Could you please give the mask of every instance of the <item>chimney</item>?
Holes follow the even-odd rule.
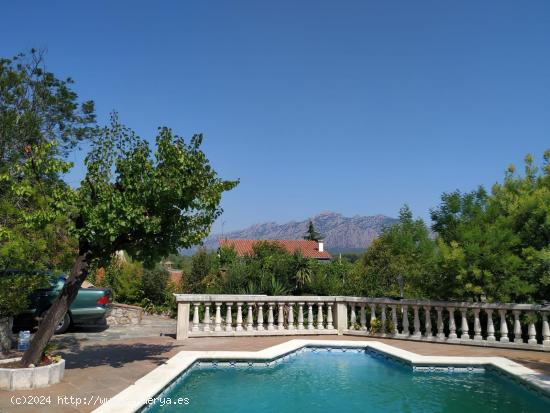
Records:
[[[324,252],[324,244],[323,240],[319,240],[318,243],[318,251],[320,252]]]

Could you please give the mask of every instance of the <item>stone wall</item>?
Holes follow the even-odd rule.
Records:
[[[113,303],[112,308],[110,313],[106,319],[107,325],[115,325],[140,324],[143,316],[144,311],[141,307],[123,304]]]

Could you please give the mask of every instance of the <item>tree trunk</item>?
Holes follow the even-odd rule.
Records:
[[[45,315],[31,341],[28,349],[24,354],[21,361],[21,365],[26,367],[31,364],[38,364],[47,345],[54,333],[56,327],[68,310],[75,298],[83,282],[87,277],[89,269],[89,264],[91,260],[88,252],[79,254],[68,278],[58,297],[54,301],[52,305]]]
[[[0,353],[11,350],[11,346],[12,342],[11,338],[13,322],[13,317],[8,317],[0,316]]]

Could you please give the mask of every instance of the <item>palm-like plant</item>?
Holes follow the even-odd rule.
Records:
[[[311,261],[300,254],[297,251],[294,255],[295,265],[296,271],[295,275],[296,289],[299,290],[303,289],[303,287],[311,282],[313,271]]]
[[[288,290],[279,280],[274,277],[272,277],[270,282],[269,289],[269,295],[279,296],[284,295],[288,295],[289,291]]]

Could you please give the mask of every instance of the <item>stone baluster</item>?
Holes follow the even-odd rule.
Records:
[[[482,341],[482,337],[481,333],[482,333],[481,325],[479,316],[480,312],[480,308],[475,308],[474,310],[473,308],[474,316],[474,341]]]
[[[495,332],[493,320],[492,316],[493,310],[491,309],[486,309],[485,311],[487,315],[487,341],[489,342],[493,342],[496,340],[495,336]]]
[[[303,308],[305,304],[304,302],[299,302],[298,305],[298,330],[303,330],[304,328],[304,321]]]
[[[333,303],[327,303],[327,329],[334,329],[333,322],[333,314],[332,309]]]
[[[361,326],[360,329],[364,331],[368,330],[367,329],[366,320],[366,315],[365,304],[361,304],[360,309],[360,322]]]
[[[372,329],[373,321],[376,320],[376,304],[372,304],[372,303],[369,305],[370,309],[370,323],[369,321],[370,327],[370,334],[373,334]]]
[[[385,304],[381,304],[380,306],[381,312],[381,318],[380,316],[381,323],[380,334],[385,335],[386,331],[386,306]]]
[[[323,309],[324,303],[318,303],[317,325],[317,329],[322,330],[324,329],[324,324],[323,326],[324,321],[323,314]]]
[[[460,336],[461,341],[468,341],[471,339],[469,333],[469,327],[467,317],[467,313],[468,309],[466,308],[460,308],[461,316],[461,338]]]
[[[221,307],[222,303],[216,302],[215,304],[216,308],[215,321],[215,326],[214,330],[217,331],[222,331],[221,322],[222,321],[221,314]]]
[[[293,330],[295,329],[294,322],[294,303],[288,303],[289,308],[288,313],[288,320],[287,318],[288,324],[288,330]]]
[[[398,334],[398,330],[397,325],[398,325],[397,314],[397,306],[395,305],[391,305],[391,310],[392,324],[393,324],[391,333],[395,336],[396,335]]]
[[[519,310],[513,310],[514,320],[514,343],[523,343],[522,334],[522,332],[520,320],[520,315],[521,311]]]
[[[451,340],[455,340],[457,339],[456,328],[454,312],[455,312],[455,308],[453,307],[448,307],[447,309],[449,313],[449,334],[448,339]]]
[[[324,324],[323,307],[326,304],[324,303],[317,303],[317,321],[316,326],[317,330],[324,330],[325,328]]]
[[[546,312],[542,312],[542,327],[543,347],[550,347],[550,327],[548,319],[548,313]]]
[[[350,305],[350,325],[349,329],[351,330],[355,329],[356,319],[355,304],[353,303],[351,304]]]
[[[265,330],[264,323],[264,318],[263,307],[264,303],[262,302],[258,302],[257,304],[258,308],[257,319],[257,330],[259,331],[263,331]]]
[[[253,323],[253,303],[247,303],[247,321],[246,330],[249,331],[253,331],[254,328]]]
[[[277,322],[278,324],[277,329],[280,330],[284,330],[284,303],[279,303],[278,306],[278,311]]]
[[[229,332],[232,331],[233,331],[232,322],[232,304],[234,303],[226,303],[227,312],[226,315],[226,326],[225,330]]]
[[[432,340],[433,336],[431,318],[431,306],[424,306],[425,324],[425,338],[428,340]]]
[[[192,331],[199,331],[199,307],[200,303],[193,303],[194,308],[193,317],[193,322]]]
[[[442,307],[436,307],[437,317],[437,340],[442,341],[446,340],[444,329],[444,324],[442,315],[443,309]]]
[[[507,310],[505,309],[499,309],[498,311],[500,318],[500,336],[499,341],[503,343],[508,343],[509,341],[508,332],[508,328],[506,320],[506,316]]]
[[[528,344],[531,345],[537,345],[536,333],[535,320],[535,313],[531,311],[528,315],[529,316],[528,333]]]
[[[408,315],[408,306],[403,304],[402,309],[402,328],[403,326],[402,335],[403,335],[407,337],[410,336],[409,324]]]
[[[268,303],[268,324],[267,329],[269,330],[273,330],[275,329],[274,324],[274,318],[273,309],[274,303]]]
[[[414,332],[412,336],[412,337],[417,339],[422,337],[421,336],[420,322],[419,315],[419,308],[417,305],[413,305],[414,320],[413,321]]]
[[[209,302],[205,302],[205,311],[203,321],[204,327],[204,331],[206,332],[210,331],[210,326],[211,322],[210,317],[210,307],[211,303]]]
[[[243,303],[241,302],[237,302],[237,314],[236,327],[236,331],[243,331],[242,322],[243,322],[242,315],[242,307]]]
[[[314,329],[313,316],[313,303],[307,303],[308,307],[308,330],[312,330]]]

